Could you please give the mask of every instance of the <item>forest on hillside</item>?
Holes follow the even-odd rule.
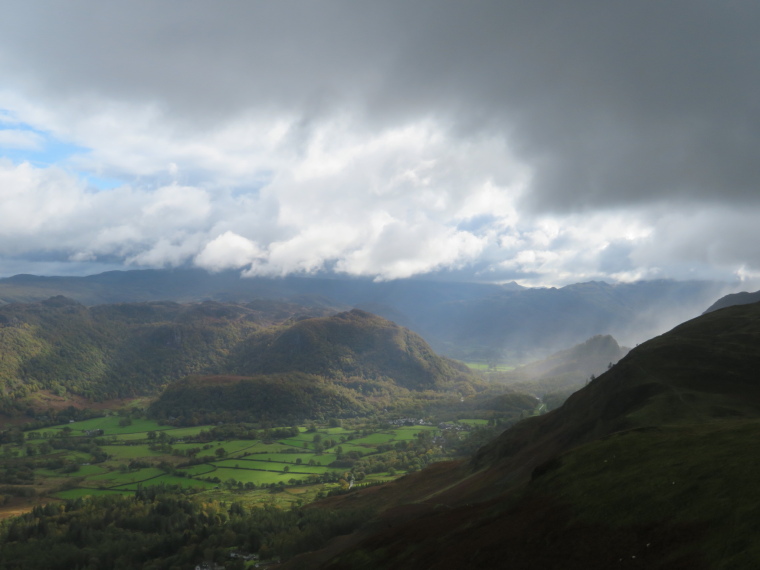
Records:
[[[77,397],[93,403],[114,399],[158,395],[169,387],[153,409],[156,416],[190,416],[188,405],[201,413],[236,412],[244,400],[251,414],[260,413],[289,420],[352,415],[381,407],[417,409],[427,401],[464,399],[488,390],[486,384],[464,365],[439,356],[416,334],[384,319],[359,310],[339,313],[281,302],[260,301],[244,304],[209,302],[186,304],[163,302],[106,305],[87,307],[61,296],[38,303],[0,306],[0,411],[8,415],[37,414],[45,408],[45,399]],[[248,390],[247,395],[220,395],[232,388],[220,382],[221,377],[238,378],[235,390]]]

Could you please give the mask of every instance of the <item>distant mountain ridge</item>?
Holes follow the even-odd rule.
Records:
[[[760,302],[760,291],[752,293],[748,292],[740,292],[727,295],[719,299],[704,311],[705,314],[719,309],[737,305],[751,304],[753,303]]]
[[[521,366],[510,372],[491,374],[492,379],[503,382],[518,390],[535,394],[541,397],[548,409],[555,409],[571,394],[588,383],[590,379],[600,375],[626,355],[630,349],[620,346],[611,335],[597,335],[582,343],[551,355],[541,360]]]
[[[599,375],[626,355],[630,349],[621,347],[611,335],[595,335],[583,343],[551,355],[543,360],[525,365],[517,369],[516,372],[530,379],[537,379],[570,375],[578,375],[586,379],[593,375]]]
[[[259,299],[284,300],[314,307],[362,308],[406,326],[421,335],[438,352],[464,361],[525,363],[582,342],[595,335],[611,335],[628,346],[649,338],[686,319],[696,316],[724,292],[724,284],[708,282],[653,281],[612,285],[600,282],[581,283],[558,288],[525,288],[513,283],[503,284],[437,282],[418,280],[375,282],[369,279],[312,277],[242,278],[235,271],[211,274],[201,270],[156,270],[114,271],[86,277],[39,277],[22,275],[0,280],[0,302],[37,302],[60,293],[85,305],[110,303],[159,301],[194,302],[209,300],[244,303]]]

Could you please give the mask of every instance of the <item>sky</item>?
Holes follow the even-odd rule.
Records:
[[[388,280],[414,277],[554,286],[586,281],[628,282],[645,279],[711,279],[754,290],[760,287],[760,5],[751,1],[474,0],[294,1],[5,0],[0,21],[0,274],[86,275],[112,269],[199,267],[212,271],[235,270],[244,275],[336,275]]]

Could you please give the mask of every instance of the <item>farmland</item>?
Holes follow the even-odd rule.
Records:
[[[160,485],[208,495],[209,500],[233,500],[248,505],[279,505],[300,504],[339,490],[387,481],[423,467],[432,461],[444,460],[456,453],[450,442],[464,440],[472,427],[464,420],[454,432],[431,425],[394,425],[356,420],[340,425],[314,424],[286,427],[262,427],[241,424],[176,427],[140,417],[110,415],[102,417],[18,432],[12,442],[4,446],[1,476],[6,505],[11,504],[17,512],[20,501],[30,506],[51,500],[69,500],[87,496],[129,494],[148,486]]]

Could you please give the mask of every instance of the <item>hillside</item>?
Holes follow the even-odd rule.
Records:
[[[387,320],[357,309],[332,316],[301,320],[281,330],[264,331],[239,346],[232,356],[231,365],[236,372],[242,374],[267,374],[299,371],[331,378],[360,377],[370,379],[391,378],[397,385],[410,389],[434,389],[444,387],[471,375],[468,369],[459,363],[439,357],[420,336]]]
[[[615,366],[568,399],[565,405],[550,413],[521,422],[480,450],[469,464],[440,465],[381,488],[334,499],[324,507],[371,506],[380,513],[374,523],[317,553],[292,560],[285,568],[413,568],[446,569],[503,567],[518,568],[608,569],[612,567],[677,569],[752,568],[760,565],[760,548],[754,540],[760,519],[760,492],[756,484],[756,449],[760,431],[760,384],[756,375],[760,365],[760,304],[730,307],[696,318],[634,349]]]
[[[337,418],[370,412],[371,407],[361,401],[354,392],[324,378],[300,373],[291,373],[244,377],[214,376],[185,378],[169,385],[158,400],[151,405],[150,411],[152,416],[160,418],[181,417],[183,424],[199,424],[223,418],[227,421],[277,422],[281,425],[289,424],[306,419],[321,418]]]
[[[64,397],[75,395],[94,401],[111,398],[153,394],[169,382],[190,374],[223,372],[229,352],[251,334],[297,316],[328,314],[328,308],[310,308],[283,302],[265,301],[243,304],[208,302],[184,305],[170,302],[101,305],[89,308],[68,298],[59,296],[37,303],[0,305],[0,404],[5,412],[35,404],[35,398],[44,393]]]
[[[202,416],[208,421],[217,421],[228,411],[225,421],[266,417],[303,419],[308,418],[343,417],[380,409],[402,411],[425,405],[455,405],[462,410],[471,404],[463,399],[486,391],[487,386],[464,365],[438,356],[419,335],[375,315],[355,309],[327,317],[305,318],[256,332],[232,349],[224,365],[225,373],[235,377],[199,376],[172,383],[150,408],[151,415],[160,418],[176,417],[180,423],[193,423],[192,416]],[[524,404],[515,413],[532,408]]]

